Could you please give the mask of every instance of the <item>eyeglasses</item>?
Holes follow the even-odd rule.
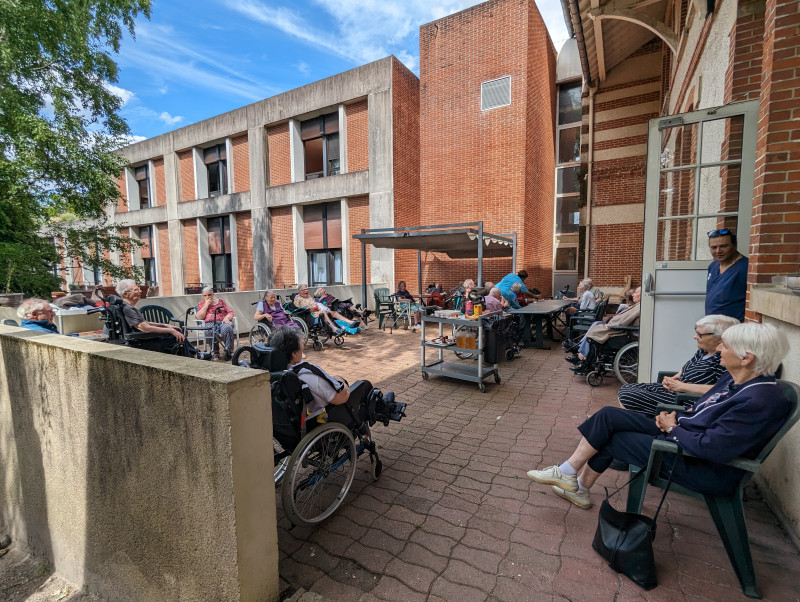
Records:
[[[713,230],[707,232],[707,236],[710,238],[714,238],[727,235],[732,234],[731,230],[726,228],[719,229]]]

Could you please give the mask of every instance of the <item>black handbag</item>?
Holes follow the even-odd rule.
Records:
[[[668,481],[653,519],[640,514],[617,511],[610,503],[609,499],[645,472],[644,468],[621,487],[609,495],[606,488],[606,497],[601,506],[598,517],[598,524],[592,546],[609,564],[612,569],[623,574],[646,591],[657,587],[652,541],[655,535],[657,518],[672,482],[674,471],[680,455],[680,449],[676,455]]]

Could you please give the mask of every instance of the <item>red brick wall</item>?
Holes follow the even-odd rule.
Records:
[[[730,33],[730,55],[731,59],[726,73],[725,84],[725,103],[743,101],[758,98],[760,92],[764,35],[764,5],[762,0],[743,0],[738,3],[738,11],[737,18]]]
[[[248,291],[254,289],[254,270],[253,259],[252,236],[251,214],[248,212],[235,213],[236,225],[236,240],[237,246],[239,291]]]
[[[249,149],[248,144],[248,137],[246,133],[242,135],[232,138],[231,143],[233,150],[233,164],[234,192],[250,191]]]
[[[152,160],[154,173],[152,176],[154,178],[156,191],[155,206],[166,206],[166,185],[164,167],[164,161],[163,157],[159,157]]]
[[[199,268],[198,245],[198,234],[196,221],[194,219],[183,221],[184,262],[184,274],[187,281],[183,284],[201,282]],[[176,282],[175,289],[176,294],[181,292]]]
[[[273,256],[274,286],[279,288],[286,284],[294,283],[295,274],[294,269],[294,245],[292,207],[279,207],[270,209],[272,228]]]
[[[797,273],[800,265],[800,147],[800,112],[797,101],[800,96],[800,48],[796,43],[800,30],[800,0],[767,0],[764,26],[763,67],[760,100],[750,251],[749,283],[769,282],[773,275]],[[748,318],[759,318],[748,312]]]
[[[155,224],[158,248],[159,291],[161,296],[172,296],[171,265],[168,226],[166,223]]]
[[[364,100],[345,106],[347,130],[347,165],[348,172],[354,172],[369,169],[368,105],[368,101]]]
[[[642,270],[643,223],[629,223],[620,225],[615,224],[592,226],[590,241],[591,250],[590,257],[589,274],[597,285],[601,287],[620,287],[624,285],[626,276],[631,275],[633,286],[638,286]]]
[[[267,144],[269,156],[269,186],[276,186],[291,183],[291,168],[290,145],[289,124],[285,123],[267,129]]]
[[[119,252],[120,263],[122,267],[127,268],[132,267],[132,259],[130,251]],[[130,234],[129,228],[126,227],[118,229],[118,234],[121,238],[128,239]]]
[[[127,189],[126,184],[125,171],[123,170],[122,174],[116,179],[117,187],[120,193],[120,197],[117,202],[117,212],[128,212],[127,199]]]
[[[178,159],[180,179],[180,201],[187,201],[195,199],[194,166],[193,161],[192,150],[177,153]]]
[[[421,196],[420,219],[422,224],[452,223],[483,220],[485,229],[491,233],[518,232],[518,269],[525,268],[540,280],[530,279],[531,285],[549,291],[551,258],[551,246],[554,166],[553,147],[553,107],[555,54],[535,5],[529,1],[492,0],[420,28],[420,118]],[[448,285],[477,275],[476,260],[454,261],[431,256],[422,286],[439,279]],[[511,105],[486,111],[480,109],[481,83],[508,75],[512,76]],[[510,259],[492,264],[484,262],[485,279],[501,277],[511,269]],[[415,256],[398,268],[397,278],[417,283]],[[532,240],[546,232],[542,246]],[[541,224],[531,223],[538,216],[545,221]]]
[[[350,238],[355,234],[360,234],[362,229],[369,228],[369,199],[366,195],[347,199],[349,220],[348,218],[348,229]],[[350,284],[362,284],[361,247],[361,243],[356,240],[351,238],[349,263],[350,267]],[[371,246],[367,244],[366,251],[366,268],[369,281],[370,267],[370,254]]]
[[[404,227],[420,225],[422,217],[420,213],[420,186],[419,163],[420,158],[419,81],[403,64],[393,57],[392,64],[393,159],[394,221],[395,227]],[[395,252],[395,272],[399,279],[407,278],[412,274],[417,275],[417,251],[399,250]],[[410,289],[416,288],[410,285]]]

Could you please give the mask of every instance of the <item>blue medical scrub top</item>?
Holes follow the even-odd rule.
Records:
[[[747,274],[749,263],[748,258],[743,256],[724,272],[720,275],[720,267],[718,261],[714,261],[708,266],[707,285],[707,290],[705,302],[705,315],[720,314],[736,318],[742,321],[744,320],[747,282]]]

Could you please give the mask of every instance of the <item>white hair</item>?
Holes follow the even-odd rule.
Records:
[[[325,288],[323,287],[319,287],[321,288],[317,288],[313,296],[316,297],[320,296],[321,292],[321,291],[325,291]]]
[[[501,292],[499,288],[493,286],[489,292],[489,295],[498,298],[501,296]]]
[[[749,322],[731,326],[722,335],[722,339],[727,347],[733,351],[737,356],[743,359],[748,352],[755,356],[753,370],[759,375],[773,375],[789,350],[789,343],[786,335],[770,324]]]
[[[705,327],[710,330],[710,334],[717,338],[721,337],[724,331],[731,327],[740,323],[738,319],[732,317],[719,314],[713,314],[711,315],[707,315],[696,322],[695,327]]]
[[[582,279],[579,284],[585,291],[588,291],[592,289],[593,285],[593,281],[592,279],[587,277],[587,278]]]
[[[488,281],[484,283],[484,288],[488,290],[490,290],[494,287],[494,283]]]
[[[134,280],[130,279],[122,279],[116,286],[116,291],[120,297],[124,297],[126,293],[135,288],[139,288],[139,286]]]
[[[522,284],[518,282],[516,282],[511,285],[511,291],[516,292],[521,291],[522,287]]]
[[[51,307],[50,303],[45,300],[38,298],[30,298],[23,301],[17,309],[17,314],[21,319],[26,320],[31,319],[32,315],[46,309],[52,308]]]
[[[214,292],[214,290],[212,286],[207,286],[202,289],[202,294],[204,294],[208,292]]]
[[[463,283],[463,285],[461,285],[465,288],[472,287],[476,286],[474,280],[470,279],[466,279]]]

